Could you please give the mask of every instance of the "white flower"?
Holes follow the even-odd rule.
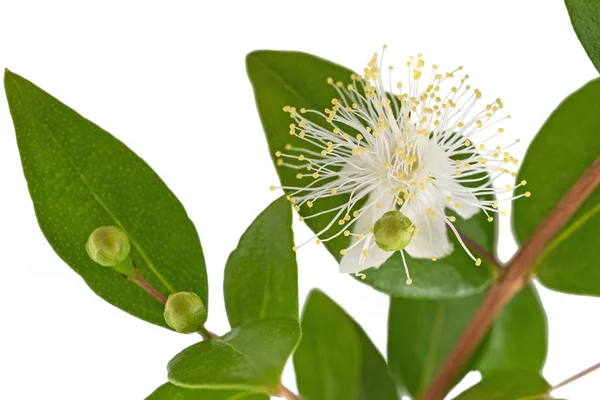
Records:
[[[408,85],[397,84],[399,94],[392,91],[390,66],[388,93],[384,85],[378,55],[374,54],[362,76],[352,75],[352,84],[347,85],[328,79],[338,94],[324,114],[318,111],[285,106],[293,121],[289,133],[309,143],[312,149],[286,147],[286,153],[277,151],[278,165],[309,171],[297,175],[299,186],[283,186],[298,211],[305,210],[323,198],[342,195],[349,196],[349,201],[338,207],[315,214],[303,214],[304,219],[326,214],[331,216],[331,222],[306,243],[318,236],[317,242],[326,242],[342,234],[353,238],[349,248],[339,250],[343,257],[340,264],[340,272],[361,274],[362,269],[381,266],[394,253],[380,249],[374,241],[373,226],[386,211],[399,210],[413,222],[414,235],[409,245],[401,251],[407,276],[407,284],[411,283],[404,252],[415,258],[430,258],[434,261],[450,254],[453,249],[448,237],[447,228],[453,232],[468,255],[479,265],[481,260],[475,257],[464,244],[453,224],[456,218],[447,212],[454,213],[466,219],[483,210],[489,221],[494,221],[490,214],[499,212],[495,195],[513,190],[509,185],[501,189],[494,188],[492,182],[504,174],[517,175],[504,167],[519,162],[500,146],[489,148],[484,144],[503,132],[496,124],[509,116],[497,117],[504,104],[498,99],[487,105],[480,105],[481,92],[465,83],[470,76],[454,77],[462,68],[440,74],[436,65],[432,65],[430,75],[423,84],[425,63],[421,54],[408,60]],[[512,198],[531,195],[527,192]],[[524,181],[515,187],[526,185]]]

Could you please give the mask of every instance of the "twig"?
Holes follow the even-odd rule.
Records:
[[[289,389],[282,385],[280,385],[279,390],[279,396],[284,398],[287,400],[300,400],[301,398],[297,395],[289,390]]]
[[[548,216],[539,226],[510,263],[504,276],[492,286],[476,313],[455,345],[423,399],[424,400],[441,400],[453,383],[458,373],[464,366],[489,329],[494,319],[508,302],[528,281],[531,273],[530,269],[547,244],[558,232],[600,183],[600,156],[593,163],[563,197]]]
[[[585,376],[586,375],[600,368],[600,362],[590,367],[559,383],[553,386],[550,391],[553,391],[562,387]]]
[[[134,277],[128,278],[131,281],[137,284],[141,287],[148,293],[158,300],[160,302],[163,304],[167,303],[166,302],[166,298],[159,292],[150,285],[141,275],[142,274],[137,273]]]

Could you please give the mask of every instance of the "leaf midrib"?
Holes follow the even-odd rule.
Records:
[[[541,255],[536,262],[536,266],[540,265],[543,260],[561,243],[567,239],[571,236],[576,232],[597,213],[600,213],[600,202],[596,205],[578,219],[571,224],[558,235],[553,238],[553,239],[549,244],[544,250]]]
[[[430,377],[434,372],[435,363],[438,353],[440,341],[443,332],[442,328],[445,320],[445,312],[446,304],[442,300],[439,304],[437,308],[433,326],[430,345],[423,368],[423,372],[421,376],[421,390],[426,389]]]
[[[167,289],[172,293],[175,291],[169,283],[158,271],[137,241],[129,232],[121,222],[102,200],[85,177],[85,176],[77,167],[67,151],[64,148],[53,134],[53,130],[52,127],[44,122],[37,120],[31,120],[34,126],[42,125],[48,132],[49,136],[57,148],[62,153],[69,164],[79,177],[97,202],[113,220],[126,234],[135,248],[140,254],[150,269]],[[13,81],[13,85],[22,97],[25,97],[17,83]]]

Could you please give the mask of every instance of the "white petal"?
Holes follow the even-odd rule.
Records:
[[[405,250],[411,257],[418,258],[430,258],[433,256],[440,258],[447,256],[452,252],[453,247],[448,238],[446,226],[445,222],[439,217],[430,217],[426,211],[417,209],[413,207],[406,207],[405,214],[419,230],[413,237],[410,243]]]
[[[362,250],[366,247],[361,244],[349,249],[340,262],[340,273],[355,273],[361,271],[360,267],[361,261],[360,261]],[[382,250],[375,244],[368,252],[368,256],[364,262],[364,269],[371,268],[378,268],[390,257],[395,253]],[[365,242],[372,243],[371,241]]]
[[[366,236],[364,242],[348,250],[340,262],[340,272],[345,273],[354,273],[360,271],[361,259],[360,261],[362,251],[367,249],[368,255],[364,263],[364,268],[379,267],[394,253],[382,250],[376,245],[372,246],[373,242],[372,236],[368,230],[373,227],[376,221],[386,212],[395,209],[395,198],[390,189],[384,191],[376,191],[370,194],[365,204],[369,204],[377,199],[377,203],[382,204],[379,208],[374,205],[365,210],[358,216],[356,221],[353,225],[352,231]]]
[[[449,208],[455,212],[464,219],[468,219],[479,212],[480,208],[476,206],[468,204],[466,203],[479,203],[479,200],[473,195],[469,193],[460,192],[465,189],[463,186],[457,183],[452,184],[454,185],[450,185],[450,192],[447,194],[453,198],[452,204],[449,204]],[[461,204],[458,208],[454,206],[457,203]],[[456,191],[452,189],[457,189]]]

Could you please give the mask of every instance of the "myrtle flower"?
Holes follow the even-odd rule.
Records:
[[[407,285],[411,282],[404,252],[415,258],[430,258],[434,261],[450,254],[454,250],[447,233],[452,233],[475,264],[480,265],[482,260],[474,256],[462,240],[454,224],[457,215],[467,220],[482,210],[490,223],[500,210],[496,197],[526,184],[524,180],[514,187],[494,188],[493,183],[504,174],[517,175],[508,168],[519,162],[506,150],[520,140],[515,140],[507,147],[488,147],[490,142],[505,130],[497,125],[511,115],[500,115],[504,106],[500,98],[488,104],[481,104],[482,93],[468,84],[469,75],[463,75],[461,66],[450,72],[440,73],[437,65],[426,68],[422,54],[408,60],[408,85],[399,83],[392,89],[392,66],[388,67],[387,86],[382,75],[382,63],[375,52],[363,75],[350,75],[352,83],[346,85],[328,78],[328,84],[334,87],[338,95],[324,112],[289,106],[283,107],[293,120],[288,133],[308,143],[307,148],[286,146],[285,152],[277,151],[278,165],[304,171],[297,174],[299,185],[282,187],[304,220],[325,214],[332,218],[329,224],[301,246],[317,238],[317,243],[326,242],[341,235],[352,237],[349,247],[339,250],[341,254],[340,271],[364,276],[363,269],[381,266],[394,252],[385,250],[376,244],[375,225],[385,213],[394,211],[409,219],[410,243],[400,250],[407,276]],[[343,195],[350,199],[340,206],[311,214],[307,210],[321,199]],[[528,197],[531,193],[526,192],[510,198]]]

